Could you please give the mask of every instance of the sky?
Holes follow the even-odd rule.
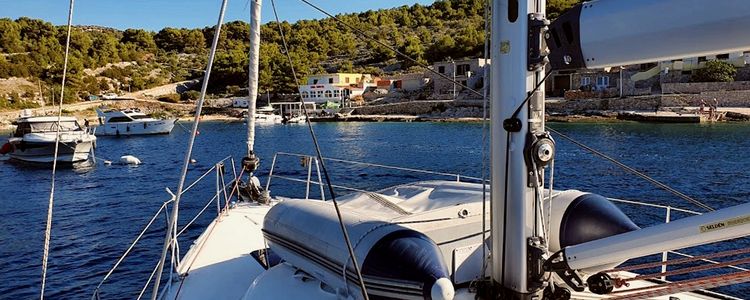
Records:
[[[74,25],[98,25],[120,29],[133,28],[140,28],[157,31],[164,27],[189,28],[199,28],[216,25],[222,0],[76,0],[73,21]],[[0,18],[8,18],[15,19],[22,16],[46,20],[56,25],[66,25],[69,0],[0,0]],[[434,0],[309,0],[313,3],[334,14],[341,13],[366,11],[372,9],[390,8],[418,3],[428,5]],[[302,19],[319,19],[324,16],[298,0],[275,0],[280,19],[292,22]],[[226,21],[239,20],[249,21],[249,0],[229,0],[225,17]],[[264,23],[273,20],[273,13],[270,0],[263,0],[262,18]]]

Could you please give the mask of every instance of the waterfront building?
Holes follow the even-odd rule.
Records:
[[[714,55],[688,58],[627,66],[621,68],[575,71],[554,71],[546,83],[546,91],[549,96],[553,96],[571,98],[586,98],[591,96],[590,92],[595,93],[597,98],[634,96],[654,94],[658,94],[662,92],[661,88],[664,83],[689,83],[694,71],[704,67],[707,61],[716,60],[725,61],[738,68],[737,81],[750,81],[750,51]],[[571,96],[568,91],[583,92]]]
[[[484,68],[489,66],[491,60],[480,58],[474,58],[472,59],[452,60],[437,62],[432,65],[433,69],[439,73],[444,75],[450,79],[445,78],[434,73],[430,73],[430,78],[433,83],[434,92],[438,94],[452,94],[456,95],[464,89],[459,85],[454,85],[450,78],[464,86],[477,90],[483,88],[484,84]]]
[[[306,101],[318,103],[333,102],[341,103],[347,100],[363,94],[370,89],[376,89],[376,82],[371,74],[349,73],[335,73],[331,74],[321,74],[309,76],[305,85],[300,85],[300,91],[302,98]]]
[[[427,76],[423,73],[410,73],[406,74],[402,74],[387,76],[383,79],[391,82],[389,90],[400,91],[415,91],[423,89],[427,85],[431,82],[431,78]]]

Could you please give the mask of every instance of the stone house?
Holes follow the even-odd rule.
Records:
[[[608,97],[648,95],[654,93],[661,93],[662,83],[689,82],[694,71],[703,67],[708,60],[720,60],[727,61],[739,69],[735,80],[741,81],[750,80],[750,52],[736,52],[725,54],[698,57],[628,66],[608,69],[571,71],[555,71],[545,85],[546,92],[551,96],[559,96],[570,95],[569,91],[579,91],[584,92],[580,97]],[[565,98],[578,98],[578,96],[571,96]]]
[[[431,80],[423,73],[410,73],[408,74],[402,74],[387,76],[382,79],[387,80],[391,80],[391,89],[399,91],[415,91],[423,89]]]
[[[434,71],[444,75],[449,78],[453,79],[463,85],[476,90],[484,87],[484,71],[486,67],[489,67],[490,59],[474,58],[473,59],[453,60],[439,62],[435,62],[432,67]],[[433,84],[434,92],[438,94],[448,94],[459,93],[464,89],[459,85],[454,85],[452,81],[443,77],[430,72],[429,76]]]

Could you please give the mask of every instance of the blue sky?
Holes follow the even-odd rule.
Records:
[[[121,29],[130,28],[142,28],[156,31],[164,27],[182,27],[193,28],[214,25],[217,21],[221,0],[76,0],[73,23],[79,25],[99,25]],[[57,25],[65,24],[67,19],[67,11],[69,0],[0,0],[0,18],[8,17],[14,19],[22,16],[43,19]],[[418,3],[429,4],[434,0],[310,0],[310,2],[334,13],[359,12],[371,9],[389,8]],[[318,19],[323,16],[298,0],[275,0],[281,20],[295,21],[301,19]],[[227,21],[242,19],[247,21],[249,13],[248,0],[229,0],[226,16]],[[270,0],[263,0],[263,21],[267,22],[273,19]]]

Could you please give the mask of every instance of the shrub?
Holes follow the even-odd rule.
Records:
[[[734,81],[734,77],[737,71],[735,67],[731,64],[723,61],[713,60],[706,62],[704,68],[698,69],[694,74],[691,79],[691,81],[696,82],[730,82]]]
[[[180,95],[181,100],[186,101],[191,100],[195,100],[199,99],[200,95],[200,91],[190,90],[185,92]]]
[[[171,93],[173,94],[169,94],[161,96],[158,99],[159,101],[171,103],[179,103],[181,98],[180,99],[180,95],[176,93]]]

